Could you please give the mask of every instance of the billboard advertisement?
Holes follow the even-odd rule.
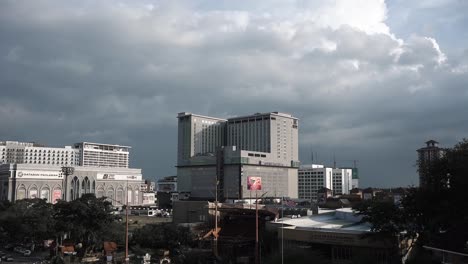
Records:
[[[254,177],[250,176],[248,177],[247,178],[247,189],[250,190],[261,190],[262,183],[261,182],[261,177]]]
[[[140,175],[125,175],[106,173],[97,173],[97,179],[100,180],[138,180],[142,180],[142,176]]]
[[[54,205],[57,201],[58,200],[62,199],[62,191],[58,189],[57,189],[53,190],[52,204],[53,203]]]

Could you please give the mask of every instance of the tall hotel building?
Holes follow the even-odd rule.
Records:
[[[226,119],[215,118],[183,112],[178,114],[178,157],[177,170],[179,191],[190,193],[190,197],[194,199],[211,199],[215,196],[216,182],[218,182],[218,193],[221,198],[232,199],[238,199],[245,198],[251,195],[247,188],[247,176],[262,176],[262,194],[269,196],[288,196],[297,199],[297,170],[299,166],[298,155],[298,119],[291,115],[277,112],[263,113]]]
[[[87,193],[95,193],[97,197],[107,196],[116,207],[124,204],[126,194],[130,205],[138,205],[142,203],[143,192],[146,188],[142,176],[141,169],[129,168],[129,151],[130,147],[117,145],[84,142],[64,147],[49,147],[30,142],[0,141],[0,200],[8,200],[13,201],[26,198],[43,198],[50,202],[55,203],[58,199],[67,200],[73,200]],[[73,173],[66,175],[62,172],[62,167],[73,167]]]

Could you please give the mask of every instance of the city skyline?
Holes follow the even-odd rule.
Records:
[[[177,153],[177,113],[184,111],[223,118],[273,111],[290,113],[299,119],[299,160],[304,164],[317,163],[331,166],[335,158],[338,167],[352,167],[355,159],[360,173],[360,186],[391,187],[418,184],[417,151],[427,140],[434,139],[443,147],[451,147],[467,135],[468,121],[465,114],[468,95],[468,33],[465,29],[468,19],[468,3],[461,1],[338,1],[139,1],[107,2],[1,1],[0,6],[0,94],[0,140],[36,142],[51,146],[63,146],[72,142],[89,141],[132,146],[130,166],[142,168],[147,179],[176,175]]]

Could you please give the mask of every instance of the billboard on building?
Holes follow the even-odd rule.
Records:
[[[261,177],[254,177],[250,176],[248,177],[247,178],[247,189],[250,190],[261,190],[262,185],[261,181]]]
[[[58,202],[56,201],[62,199],[62,191],[59,189],[55,189],[54,191],[53,189],[53,193],[52,202],[54,204]]]

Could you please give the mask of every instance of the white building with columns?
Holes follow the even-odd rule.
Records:
[[[143,193],[147,191],[147,186],[143,178],[141,169],[129,168],[129,151],[130,147],[118,145],[83,142],[73,146],[57,147],[49,147],[32,142],[0,141],[0,200],[14,201],[27,198],[42,198],[53,204],[60,200],[70,201],[78,198],[87,193],[93,193],[98,197],[107,197],[114,206],[123,206],[128,201],[129,205],[143,205]],[[62,172],[62,167],[73,168],[73,173],[66,175]]]

